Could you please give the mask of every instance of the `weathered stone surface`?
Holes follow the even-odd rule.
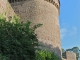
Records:
[[[11,6],[8,2],[7,0],[0,0],[0,14],[4,16],[6,19],[7,21],[9,16],[13,17],[15,15],[14,11]]]
[[[66,51],[65,54],[65,58],[62,60],[76,60],[76,54],[74,52],[70,52]]]
[[[42,44],[45,46],[40,48],[47,49],[48,49],[55,52],[56,54],[62,58],[61,52],[61,48],[60,35],[59,18],[58,20],[59,10],[60,4],[59,0],[13,0],[15,1],[11,0],[11,5],[6,1],[8,0],[0,0],[0,13],[1,15],[2,13],[7,20],[9,16],[12,16],[13,17],[15,13],[21,17],[21,21],[26,22],[28,20],[30,20],[32,23],[32,25],[39,24],[39,23],[43,24],[42,26],[37,29],[36,29],[35,33],[39,36],[37,36],[39,40],[40,44]],[[68,52],[66,52],[66,59],[62,59],[65,60],[75,60],[76,57],[74,53]]]
[[[51,50],[55,52],[57,55],[61,57],[61,49],[60,36],[59,21],[58,17],[59,13],[59,9],[55,6],[58,5],[59,6],[58,0],[52,0],[57,4],[55,5],[50,2],[51,1],[41,0],[26,0],[26,1],[11,3],[11,4],[16,14],[20,16],[22,21],[26,22],[24,21],[29,20],[32,22],[32,25],[38,24],[39,23],[44,24],[42,26],[37,29],[36,30],[35,32],[38,36],[39,41],[46,47]]]

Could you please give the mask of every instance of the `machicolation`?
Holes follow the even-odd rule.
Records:
[[[59,5],[57,3],[53,0],[43,0],[51,3],[59,10],[60,6],[59,6],[60,5],[60,1],[58,1],[59,3]],[[11,3],[20,2],[25,1],[27,0],[7,0]]]
[[[58,1],[59,3],[59,5],[57,3],[53,0],[43,0],[51,3],[59,10],[60,6],[59,6],[60,5],[60,1]]]

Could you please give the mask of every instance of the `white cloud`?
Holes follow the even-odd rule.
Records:
[[[63,39],[64,38],[67,32],[67,29],[66,28],[62,28],[60,29],[61,39]]]
[[[72,29],[69,33],[70,36],[74,36],[74,38],[77,34],[77,27],[72,27]]]
[[[73,27],[70,29],[66,28],[62,28],[60,29],[61,39],[62,39],[66,37],[75,37],[77,34],[77,27]]]

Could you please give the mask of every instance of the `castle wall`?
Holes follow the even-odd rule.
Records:
[[[56,54],[61,57],[61,45],[60,45],[60,29],[59,29],[59,19],[58,19],[58,15],[59,15],[59,4],[60,4],[58,0],[54,0],[54,1],[53,0],[27,0],[25,1],[25,0],[15,0],[15,1],[11,0],[11,5],[7,2],[7,0],[0,0],[0,14],[2,14],[7,20],[9,16],[12,16],[13,17],[15,15],[15,13],[21,17],[21,21],[25,22],[25,21],[30,20],[32,22],[32,25],[38,24],[37,23],[40,23],[44,25],[42,27],[40,27],[34,32],[37,33],[38,36],[39,42],[41,42],[41,44],[43,44],[44,46],[43,49],[47,48],[55,52]],[[67,52],[65,53],[65,58],[63,58],[63,60],[76,60],[76,55],[73,52]],[[13,2],[15,2],[14,4]],[[56,2],[54,3],[54,2]],[[12,5],[12,7],[11,6]],[[12,8],[13,7],[13,9]],[[14,9],[14,11],[13,10]],[[14,12],[15,11],[15,13]],[[20,1],[20,2],[19,1]]]
[[[76,54],[72,52],[66,52],[66,56],[67,60],[76,60]]]
[[[59,21],[58,17],[59,13],[59,11],[54,4],[51,3],[47,1],[41,0],[26,0],[26,1],[11,3],[11,4],[16,14],[20,16],[21,17],[21,21],[26,22],[24,21],[30,20],[32,23],[32,25],[39,24],[39,23],[44,24],[42,26],[37,29],[36,29],[35,33],[36,33],[39,40],[40,43],[41,41],[41,45],[42,43],[45,47],[44,48],[46,47],[51,50],[55,52],[57,55],[61,57],[61,51],[60,36]],[[54,0],[54,1],[58,3],[58,0]]]
[[[7,0],[0,0],[0,15],[4,15],[2,16],[6,18],[7,21],[8,19],[8,17],[11,16],[13,17],[15,14],[11,6],[8,2]]]
[[[70,52],[66,51],[65,54],[65,58],[61,60],[76,60],[76,54],[74,52]]]

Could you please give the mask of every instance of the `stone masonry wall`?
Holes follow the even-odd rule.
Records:
[[[66,56],[67,60],[76,60],[76,54],[72,52],[66,52]]]
[[[47,48],[53,51],[59,56],[61,57],[61,51],[60,36],[59,21],[58,17],[59,13],[59,4],[60,4],[58,0],[54,0],[55,2],[55,3],[51,0],[25,0],[27,1],[20,0],[20,1],[22,2],[18,2],[19,1],[19,0],[17,0],[17,2],[9,4],[7,0],[0,0],[0,14],[2,14],[7,20],[9,16],[13,16],[12,17],[16,14],[15,13],[21,17],[21,21],[25,22],[25,21],[29,20],[33,23],[31,24],[34,25],[39,23],[43,24],[43,26],[39,28],[34,32],[37,33],[38,37],[40,43],[44,45],[46,47],[43,47],[44,49]],[[62,60],[76,60],[76,55],[72,52],[66,52],[65,56],[66,58]],[[10,6],[12,5],[12,7]],[[13,9],[11,8],[13,7]]]
[[[11,16],[13,17],[15,15],[14,11],[11,6],[8,2],[7,0],[0,0],[0,15],[3,15],[8,21],[8,17]]]
[[[32,25],[39,24],[39,23],[44,24],[42,26],[37,29],[36,29],[35,33],[36,33],[40,43],[44,45],[46,47],[43,47],[43,49],[46,48],[50,49],[50,50],[55,52],[57,55],[61,57],[61,50],[60,35],[59,21],[58,17],[59,13],[59,11],[55,5],[47,1],[43,0],[27,0],[25,1],[24,1],[12,3],[11,4],[16,14],[20,16],[21,17],[21,21],[26,22],[24,21],[30,20],[32,23]],[[55,1],[57,5],[59,5],[58,0],[53,0]]]
[[[70,52],[66,51],[65,54],[65,58],[62,60],[76,60],[76,54],[74,52]]]

